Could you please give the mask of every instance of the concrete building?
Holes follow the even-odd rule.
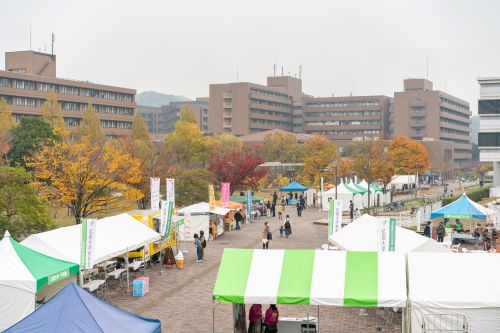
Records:
[[[62,115],[69,131],[74,133],[83,116],[83,112],[89,103],[92,103],[101,121],[101,125],[107,137],[115,137],[128,134],[131,128],[136,105],[135,100],[136,91],[132,89],[96,84],[85,81],[62,79],[56,77],[56,55],[30,51],[21,51],[19,52],[7,52],[5,56],[5,71],[0,71],[0,97],[5,99],[17,122],[24,116],[41,116],[41,109],[49,91],[54,91],[62,109]]]
[[[303,105],[303,129],[306,134],[322,134],[335,141],[370,141],[375,138],[386,139],[390,138],[389,127],[389,116],[392,105],[392,98],[385,96],[351,96],[347,97],[305,97],[302,99]]]
[[[453,167],[454,171],[466,170],[472,166],[472,156],[470,120],[471,112],[469,108],[469,103],[439,90],[433,90],[433,83],[425,79],[406,79],[404,83],[404,92],[395,92],[392,120],[393,135],[405,135],[417,140],[424,140],[445,141],[453,143]]]
[[[480,119],[480,125],[478,137],[478,144],[480,152],[480,162],[493,162],[493,187],[490,191],[490,196],[496,197],[500,196],[500,77],[489,77],[487,78],[477,78],[480,85],[480,98],[478,102],[478,112]]]
[[[210,106],[209,131],[215,134],[224,133],[231,133],[237,136],[241,136],[273,129],[279,129],[287,131],[292,131],[293,114],[294,110],[294,102],[299,104],[302,93],[302,83],[299,78],[283,77],[268,77],[267,86],[246,82],[242,82],[222,84],[210,84],[209,90]]]
[[[208,132],[209,120],[209,106],[207,98],[197,98],[197,101],[185,102],[172,102],[168,105],[162,106],[161,108],[155,107],[138,106],[138,109],[148,126],[150,133],[169,133],[175,130],[175,125],[180,118],[180,114],[183,108],[187,108],[193,112],[199,127],[202,132]]]

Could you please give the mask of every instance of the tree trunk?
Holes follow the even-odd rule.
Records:
[[[245,304],[233,304],[233,317],[234,333],[247,333],[246,322],[246,317]]]

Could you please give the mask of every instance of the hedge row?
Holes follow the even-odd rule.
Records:
[[[491,186],[485,186],[482,188],[478,186],[469,189],[466,191],[466,195],[474,202],[478,202],[485,198],[489,197],[489,190]],[[447,197],[443,199],[443,206],[448,204],[460,198],[462,194],[457,194],[459,195],[455,195],[452,197]]]

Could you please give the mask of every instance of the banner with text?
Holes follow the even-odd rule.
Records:
[[[175,179],[169,178],[167,178],[166,181],[166,200],[172,202],[173,204],[174,209],[175,207]]]
[[[156,211],[160,210],[160,178],[150,178],[151,198],[151,210]]]
[[[169,238],[172,227],[173,202],[169,201],[162,201],[162,205],[160,219],[160,234],[164,236],[165,238]]]
[[[83,219],[81,226],[81,248],[80,269],[92,268],[93,264],[93,259],[95,247],[96,227],[96,221],[98,220],[92,219]]]
[[[247,213],[246,218],[247,222],[250,221],[251,214],[252,210],[252,195],[250,191],[249,191],[247,192],[246,193],[246,209]]]
[[[221,194],[222,206],[224,207],[228,207],[230,194],[230,183],[228,182],[222,182],[221,185]]]
[[[378,251],[383,252],[390,252],[395,251],[396,233],[396,218],[378,218],[378,226],[377,230],[378,236]]]
[[[214,187],[211,183],[209,186],[209,208],[210,210],[214,210],[216,206],[215,202],[215,198]]]
[[[335,233],[341,230],[342,226],[342,204],[341,200],[337,200],[331,199],[333,200],[329,200],[330,207],[329,208],[328,232],[328,234],[329,238],[331,236]]]

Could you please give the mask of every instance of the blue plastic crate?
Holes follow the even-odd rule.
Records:
[[[144,281],[135,279],[132,284],[133,290],[133,296],[141,297],[144,296]]]

